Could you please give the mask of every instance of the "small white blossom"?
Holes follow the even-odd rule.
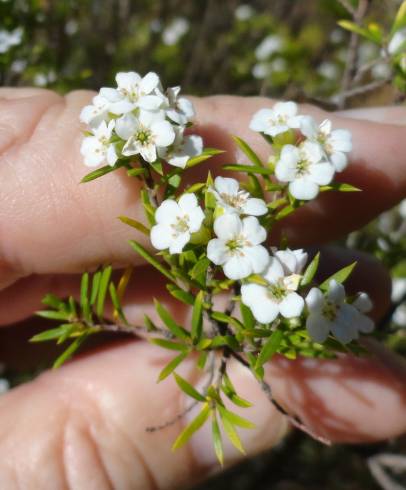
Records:
[[[176,136],[173,145],[168,148],[161,148],[158,152],[159,156],[167,161],[170,165],[181,168],[185,168],[187,163],[191,157],[199,156],[203,150],[203,141],[201,137],[197,135],[188,135],[184,136],[184,127],[180,127],[175,130]]]
[[[269,323],[276,319],[279,314],[286,318],[298,317],[302,313],[304,306],[304,300],[296,291],[299,285],[302,271],[307,259],[307,255],[302,249],[296,250],[288,250],[276,251],[270,259],[270,263],[266,271],[262,274],[264,279],[268,282],[267,286],[252,283],[242,285],[241,290],[242,302],[250,308],[257,321],[261,323]]]
[[[193,120],[195,113],[193,105],[187,98],[183,97],[179,97],[180,87],[176,86],[177,87],[169,87],[166,91],[167,106],[165,110],[167,117],[177,124],[181,125],[185,125]]]
[[[189,21],[183,17],[179,17],[172,20],[170,24],[165,28],[162,34],[162,40],[165,45],[170,46],[177,44],[180,38],[188,32],[189,28]]]
[[[160,86],[160,81],[158,75],[153,72],[149,72],[143,78],[137,72],[121,72],[116,75],[117,89],[109,88],[102,88],[99,93],[110,102],[110,112],[119,115],[125,114],[132,111],[137,108],[152,111],[158,110],[161,106],[163,102],[163,98],[156,91]]]
[[[269,255],[266,249],[260,244],[266,240],[266,230],[261,226],[256,218],[251,216],[247,217],[242,220],[235,214],[223,214],[214,221],[214,230],[218,238],[210,240],[207,247],[207,256],[214,264],[222,266],[225,275],[229,278],[235,280],[241,279],[247,277],[253,273],[262,273],[269,261]]]
[[[235,18],[241,21],[245,21],[251,18],[255,13],[255,11],[253,7],[248,4],[242,4],[235,8],[234,14]]]
[[[344,286],[332,280],[329,285],[329,290],[324,294],[319,288],[312,288],[306,298],[306,303],[309,313],[306,323],[306,326],[310,336],[313,340],[320,343],[325,341],[331,332],[338,340],[344,344],[358,338],[359,332],[366,333],[370,333],[373,329],[374,325],[371,319],[363,314],[367,312],[372,308],[372,304],[368,296],[364,293],[360,294],[353,304],[349,304],[345,302],[346,297]]]
[[[155,213],[155,219],[157,224],[152,227],[150,236],[152,245],[159,250],[169,249],[169,252],[173,254],[181,253],[184,247],[190,240],[192,233],[199,231],[204,219],[204,214],[194,194],[183,194],[177,202],[171,199],[164,200]]]
[[[292,128],[296,129],[300,127],[300,123],[302,116],[297,115],[298,108],[296,103],[290,101],[288,102],[277,102],[272,109],[261,109],[253,116],[249,127],[254,131],[266,134],[273,137],[279,134],[287,131]]]
[[[404,28],[399,30],[395,32],[390,41],[388,46],[388,50],[389,54],[393,56],[394,55],[401,53],[401,52],[406,50],[406,27]]]
[[[262,41],[257,47],[255,51],[255,55],[258,60],[262,61],[268,58],[273,54],[281,50],[283,43],[281,38],[277,35],[273,34],[266,37]]]
[[[80,121],[88,125],[93,128],[98,127],[101,123],[103,121],[107,119],[108,114],[110,106],[110,102],[105,98],[99,94],[92,99],[92,104],[84,107],[81,112],[80,117]]]
[[[98,128],[95,129],[92,136],[89,136],[84,139],[81,146],[81,153],[84,157],[84,164],[92,168],[98,166],[105,161],[112,166],[116,163],[118,157],[114,146],[111,142],[111,138],[114,127],[114,119],[107,125],[105,121],[102,121]]]
[[[6,53],[11,48],[20,44],[22,40],[23,32],[23,28],[17,28],[12,31],[8,31],[3,29],[0,30],[0,54]]]
[[[325,61],[318,66],[317,71],[320,75],[329,80],[336,81],[340,75],[340,71],[339,67],[336,63]]]
[[[268,210],[264,201],[258,198],[252,198],[249,193],[243,190],[240,190],[239,183],[236,179],[217,176],[214,182],[214,188],[210,190],[215,196],[218,206],[224,209],[225,213],[233,213],[246,215],[259,216],[266,214]]]
[[[307,140],[298,147],[291,145],[285,145],[282,149],[280,157],[276,165],[275,174],[279,181],[284,182],[289,182],[289,191],[295,198],[303,200],[310,200],[316,197],[319,192],[319,186],[328,184],[332,181],[334,174],[334,168],[329,162],[322,160],[323,156],[322,150],[319,144]]]
[[[326,119],[318,126],[314,119],[309,116],[303,116],[301,123],[301,130],[304,135],[311,140],[318,142],[321,146],[337,172],[341,172],[346,168],[348,161],[346,154],[352,150],[352,137],[350,131],[343,129],[332,130],[332,124],[330,120]]]
[[[116,121],[116,132],[118,136],[126,141],[121,154],[126,156],[141,155],[144,160],[151,163],[156,161],[158,149],[170,146],[175,141],[175,132],[171,124],[167,121],[163,120],[158,116],[154,116],[146,111],[141,113],[138,118],[130,113],[123,116]]]

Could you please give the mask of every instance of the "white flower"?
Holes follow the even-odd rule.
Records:
[[[396,32],[395,33],[391,39],[388,46],[388,51],[390,55],[395,55],[399,53],[403,50],[403,51],[406,50],[406,27],[402,29],[401,29]]]
[[[108,126],[104,120],[94,131],[93,136],[89,136],[84,139],[81,146],[81,153],[84,157],[84,162],[86,166],[93,167],[99,166],[105,159],[109,165],[113,166],[116,162],[118,158],[115,149],[114,144],[111,143],[111,138],[114,127],[114,119],[108,123]]]
[[[302,249],[293,251],[289,250],[276,251],[273,257],[271,257],[269,266],[263,275],[264,279],[268,282],[267,286],[252,283],[242,285],[241,290],[242,302],[250,308],[257,321],[261,323],[270,323],[280,314],[286,318],[298,317],[302,313],[304,306],[304,300],[296,291],[299,285],[302,271],[307,259],[307,255]]]
[[[155,111],[159,109],[163,102],[163,98],[159,94],[154,92],[160,87],[160,81],[158,75],[153,72],[149,72],[143,78],[137,72],[121,72],[116,75],[117,89],[109,88],[102,88],[99,93],[110,102],[110,112],[119,115],[125,114],[132,111],[138,107],[145,110]]]
[[[348,162],[346,154],[352,150],[352,137],[350,131],[343,129],[332,130],[332,124],[330,120],[326,119],[318,126],[312,117],[308,116],[304,116],[301,121],[301,130],[304,135],[311,140],[318,142],[321,146],[337,172],[343,171],[347,167]]]
[[[224,214],[217,218],[214,223],[214,230],[218,238],[210,240],[207,247],[207,256],[214,264],[223,266],[224,274],[229,278],[235,280],[242,279],[254,273],[262,273],[269,261],[269,256],[267,250],[260,244],[266,240],[266,230],[261,226],[256,218],[251,216],[247,217],[242,220],[235,214]]]
[[[204,219],[204,214],[194,194],[183,194],[177,202],[171,199],[164,200],[155,213],[155,219],[157,224],[152,227],[150,236],[152,245],[159,250],[169,249],[170,253],[175,254],[180,253],[184,247],[190,240],[192,233],[199,231]]]
[[[157,151],[161,148],[168,147],[174,142],[175,136],[175,132],[171,124],[167,121],[161,119],[160,117],[146,111],[141,111],[139,118],[130,113],[123,116],[116,121],[116,132],[118,136],[126,141],[122,151],[123,156],[129,156],[139,154],[146,161],[151,163],[157,160]]]
[[[291,145],[285,145],[282,149],[280,157],[276,165],[275,174],[278,180],[282,182],[289,182],[289,191],[295,198],[303,200],[309,200],[315,198],[319,192],[319,186],[330,184],[334,175],[334,168],[330,163],[322,160],[323,154],[322,150],[319,144],[311,141],[305,141],[298,147]]]
[[[163,148],[158,151],[159,156],[167,161],[170,165],[181,168],[185,168],[187,163],[190,158],[201,154],[203,150],[203,141],[201,137],[197,135],[189,135],[183,136],[184,128],[180,127],[175,130],[176,136],[173,145],[168,148]]]
[[[0,54],[5,53],[12,47],[20,44],[22,40],[23,32],[23,28],[17,28],[12,31],[3,30],[5,29],[0,30]]]
[[[170,46],[175,45],[181,37],[185,35],[189,29],[189,21],[183,17],[179,17],[172,20],[170,24],[165,28],[162,34],[162,39],[164,44]]]
[[[171,87],[166,90],[167,107],[165,112],[168,118],[174,122],[180,125],[185,125],[193,120],[195,115],[195,111],[192,102],[187,99],[183,97],[179,97],[180,87],[176,86],[177,87]]]
[[[107,119],[108,114],[110,105],[110,102],[105,98],[99,94],[92,99],[92,104],[84,107],[81,112],[80,117],[80,121],[94,128],[99,126],[102,121]]]
[[[255,11],[253,7],[248,4],[242,4],[235,8],[234,14],[235,18],[241,21],[245,21],[251,18],[255,13]]]
[[[261,109],[253,116],[249,127],[254,131],[264,133],[273,137],[279,134],[287,131],[292,128],[299,128],[302,116],[297,115],[298,110],[297,103],[291,102],[277,102],[272,109]]]
[[[217,201],[218,206],[224,209],[225,213],[232,213],[248,215],[259,216],[266,214],[268,210],[264,201],[258,198],[252,198],[249,193],[243,190],[240,190],[238,180],[231,178],[226,178],[219,176],[214,180],[214,189],[210,189]]]
[[[319,288],[312,288],[306,298],[306,303],[309,313],[306,323],[306,326],[310,336],[313,340],[320,343],[326,340],[330,332],[341,342],[345,344],[359,337],[357,332],[370,333],[373,329],[373,321],[362,313],[370,311],[372,304],[368,296],[364,292],[359,295],[352,305],[345,302],[346,297],[344,286],[333,280],[330,281],[329,288],[325,295]]]
[[[263,39],[261,43],[257,47],[255,51],[255,55],[258,60],[262,61],[270,57],[274,53],[279,51],[282,47],[282,40],[279,36],[274,34],[275,35],[270,35]]]

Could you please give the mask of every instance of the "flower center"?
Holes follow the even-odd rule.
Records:
[[[279,114],[279,115],[274,116],[270,121],[271,125],[285,125],[287,120],[287,116]]]
[[[143,128],[139,130],[136,135],[136,138],[138,142],[145,146],[152,142],[152,132],[149,130],[145,128]]]
[[[121,94],[132,102],[137,102],[137,99],[138,101],[140,95],[138,91],[137,91],[135,87],[133,87],[129,90],[128,90],[124,88],[120,89]]]
[[[220,196],[223,202],[227,205],[234,208],[240,209],[246,202],[248,198],[248,193],[247,193],[243,191],[239,191],[236,195],[233,195],[224,193],[220,193]]]
[[[339,307],[338,305],[328,300],[325,300],[325,302],[322,311],[323,316],[332,322],[336,319],[338,313]]]
[[[287,290],[285,286],[282,281],[283,280],[279,280],[278,282],[269,286],[268,287],[268,296],[274,301],[278,303],[279,303],[285,298],[287,294]]]
[[[173,230],[173,236],[177,236],[188,231],[189,227],[188,222],[189,218],[188,214],[183,216],[177,216],[176,218],[176,222],[170,225]]]
[[[309,169],[310,162],[308,160],[303,154],[301,157],[301,158],[297,164],[296,169],[296,175],[298,176],[302,176],[308,173]]]
[[[226,242],[226,245],[229,250],[230,255],[235,255],[244,256],[243,250],[242,250],[244,247],[251,246],[251,244],[247,239],[246,237],[241,235],[242,236],[237,237]]]

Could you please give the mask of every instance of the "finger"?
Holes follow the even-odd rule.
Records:
[[[369,294],[374,304],[372,315],[375,319],[381,318],[388,310],[390,303],[391,280],[387,271],[377,259],[365,253],[330,246],[321,248],[321,257],[318,278],[322,281],[340,269],[353,262],[357,262],[356,268],[347,283],[347,287],[350,294],[354,294],[363,290]],[[0,292],[0,325],[9,325],[20,321],[30,316],[36,311],[42,309],[41,300],[47,293],[51,292],[62,298],[72,295],[79,300],[80,275],[36,275],[21,279],[11,286]],[[186,322],[188,318],[188,309],[169,294],[159,272],[149,266],[139,266],[134,269],[133,274],[122,303],[128,319],[134,324],[143,324],[144,314],[148,314],[152,319],[157,320],[152,298],[156,298],[175,314],[180,322]],[[315,254],[316,250],[309,250],[309,258]],[[120,276],[121,272],[117,271],[117,281]]]
[[[166,429],[148,433],[146,427],[161,425],[181,412],[189,405],[171,379],[155,385],[158,372],[168,360],[160,351],[140,341],[110,348],[75,361],[57,371],[52,371],[2,397],[0,401],[0,470],[3,486],[8,489],[19,488],[130,488],[146,490],[150,488],[183,488],[217,467],[210,439],[209,428],[202,429],[185,449],[172,453],[171,445],[189,419],[183,419]],[[270,371],[268,380],[280,402],[302,417],[319,434],[337,441],[371,441],[398,435],[406,430],[406,385],[396,375],[370,360],[345,358],[340,362],[308,360],[276,361]],[[229,374],[241,395],[256,403],[251,409],[234,409],[256,424],[256,429],[240,432],[249,455],[276,444],[286,431],[286,421],[269,403],[248,371],[239,365],[231,362]],[[195,384],[198,379],[191,363],[187,363],[178,372]],[[243,457],[227,443],[224,453],[229,464]]]
[[[0,100],[0,118],[8,120],[8,126],[14,128],[0,152],[0,179],[4,183],[0,209],[0,274],[3,287],[17,279],[35,273],[76,272],[106,262],[122,264],[139,260],[127,245],[127,239],[133,236],[133,232],[115,218],[123,213],[143,219],[138,199],[139,190],[135,182],[128,182],[123,171],[119,171],[85,185],[77,185],[85,171],[79,151],[81,136],[78,118],[81,109],[93,94],[88,92],[75,92],[63,99],[47,92],[23,98],[12,99],[8,90],[8,101]],[[365,189],[362,194],[328,196],[300,211],[288,221],[284,230],[295,244],[330,238],[348,231],[370,219],[372,215],[393,204],[405,194],[406,174],[403,170],[405,149],[404,127],[374,123],[331,116],[336,127],[347,127],[354,132],[353,164],[343,178]],[[260,107],[271,103],[265,99],[251,98],[216,97],[195,100],[198,114],[198,128],[205,137],[207,146],[215,146],[228,150],[222,160],[235,160],[236,150],[230,135],[237,134],[247,139],[264,158],[269,150],[259,136],[248,131],[248,123],[253,113]],[[313,108],[308,108],[322,119],[327,114]]]

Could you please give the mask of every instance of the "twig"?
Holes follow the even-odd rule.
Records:
[[[349,98],[357,95],[361,95],[366,93],[377,89],[385,85],[390,82],[391,78],[384,78],[386,79],[378,80],[374,81],[364,85],[357,87],[354,88],[340,94],[341,99],[344,99],[344,101]]]
[[[342,5],[354,18],[356,14],[356,9],[346,0],[338,0],[341,5]]]
[[[96,328],[101,331],[112,332],[117,332],[130,334],[136,336],[140,333],[149,334],[157,333],[168,339],[173,339],[174,335],[170,332],[166,330],[158,328],[156,331],[152,331],[143,326],[139,326],[131,325],[127,326],[118,324],[100,324],[91,326],[92,328]]]

